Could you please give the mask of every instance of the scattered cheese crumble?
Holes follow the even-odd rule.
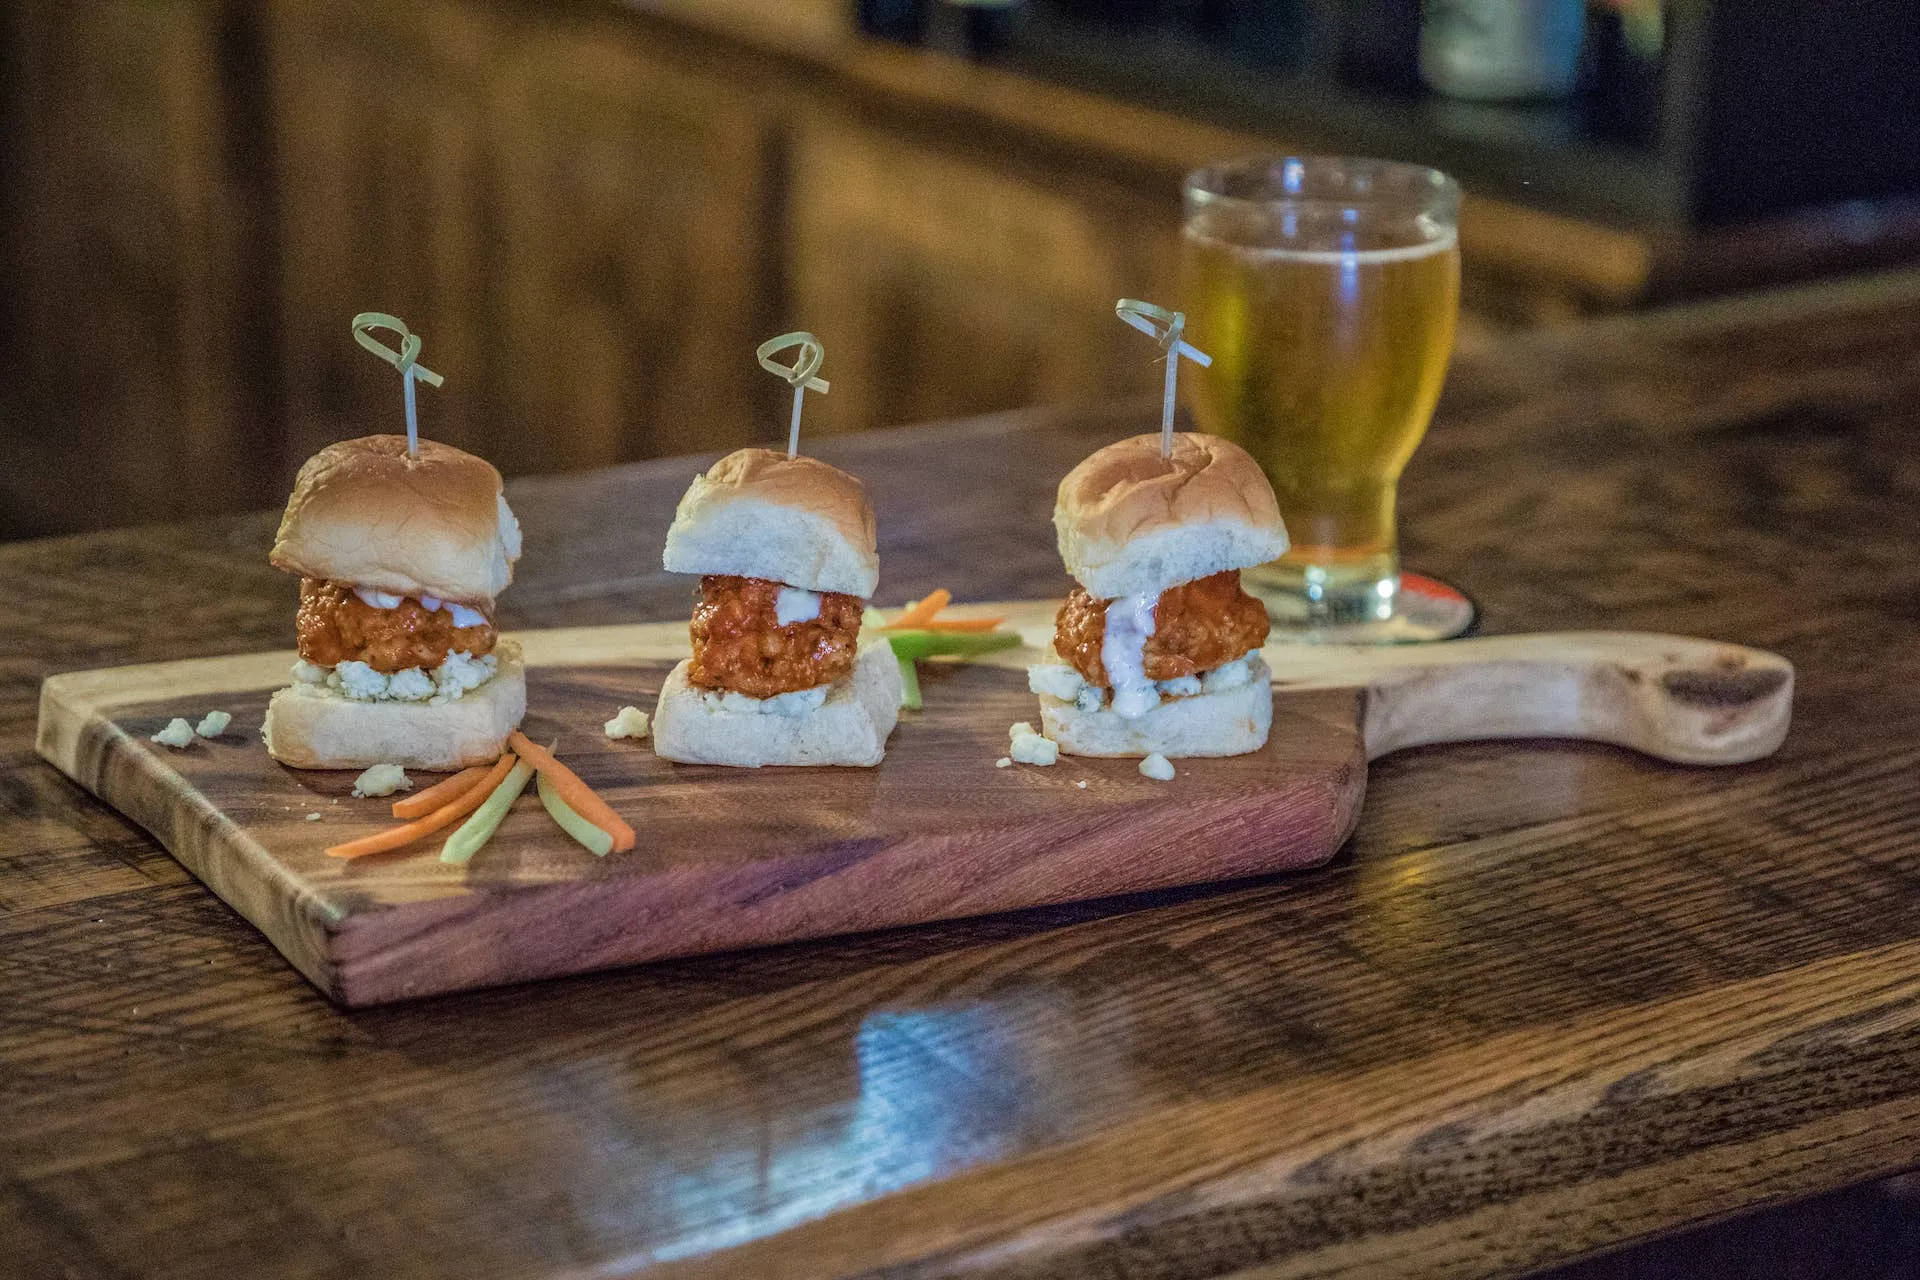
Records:
[[[406,776],[402,767],[394,764],[381,763],[366,769],[355,781],[352,792],[355,797],[364,798],[391,795],[396,791],[411,790],[414,784]]]
[[[1037,734],[1013,740],[1011,751],[1012,758],[1017,762],[1039,766],[1050,766],[1058,760],[1058,747],[1056,743]]]
[[[1023,721],[1010,726],[1010,758],[1016,762],[1049,767],[1057,761],[1059,752],[1058,744],[1035,732],[1031,724]]]
[[[1166,757],[1159,753],[1153,753],[1142,759],[1138,767],[1140,773],[1149,778],[1160,781],[1171,781],[1175,776],[1175,768]]]
[[[194,731],[188,721],[183,718],[176,717],[169,722],[167,726],[149,737],[151,742],[178,749],[184,749],[194,741]]]
[[[217,737],[227,729],[232,719],[231,714],[224,711],[216,710],[207,713],[194,728],[195,735],[209,739]]]
[[[1088,782],[1084,779],[1076,781],[1075,785],[1076,788],[1084,790],[1088,787]]]
[[[650,717],[635,706],[623,706],[614,718],[604,722],[604,734],[611,739],[629,738],[634,739],[644,739],[650,734]]]
[[[995,768],[1009,768],[1013,763],[1011,757],[1004,756],[997,759],[995,763]]]
[[[305,817],[305,821],[312,822],[321,820],[322,815],[316,811],[308,813]]]

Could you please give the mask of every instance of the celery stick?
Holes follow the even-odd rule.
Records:
[[[492,837],[533,772],[533,767],[522,759],[467,820],[444,844],[439,858],[443,863],[464,864]]]
[[[550,782],[546,774],[538,774],[537,787],[540,800],[558,825],[570,836],[598,857],[604,857],[611,851],[614,841],[610,833],[588,821],[571,808]]]
[[[990,652],[1018,646],[1022,641],[1018,633],[1001,631],[981,633],[975,632],[939,632],[920,630],[907,630],[888,634],[889,642],[897,656],[907,658],[922,658],[947,655],[967,655]]]
[[[908,657],[897,657],[903,685],[902,707],[911,710],[922,710],[921,692],[913,659]]]

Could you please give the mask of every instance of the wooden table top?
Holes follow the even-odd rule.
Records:
[[[329,1276],[1340,1276],[1509,1274],[1699,1218],[1894,1170],[1920,1153],[1920,644],[1916,639],[1920,275],[1607,324],[1463,358],[1404,490],[1407,562],[1472,591],[1491,631],[1623,626],[1703,634],[1777,650],[1799,665],[1798,721],[1777,758],[1735,770],[1685,770],[1591,745],[1507,744],[1416,750],[1376,764],[1359,833],[1332,866],[1308,874],[693,961],[355,1013],[333,1008],[150,840],[34,758],[37,681],[51,671],[287,644],[296,587],[265,564],[269,515],[0,547],[0,1249],[21,1274]],[[1032,413],[825,441],[819,452],[867,477],[881,520],[884,600],[948,584],[962,599],[1062,591],[1047,518],[1055,480],[1074,459],[1149,416],[1130,409]],[[689,589],[657,568],[665,524],[693,460],[513,484],[529,547],[502,620],[520,627],[673,617]]]

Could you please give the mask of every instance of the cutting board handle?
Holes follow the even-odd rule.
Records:
[[[1425,744],[1507,738],[1573,738],[1621,745],[1660,759],[1695,765],[1736,764],[1767,757],[1783,742],[1790,720],[1794,672],[1788,660],[1769,652],[1717,642],[1645,633],[1576,632],[1487,637],[1439,644],[1327,649],[1317,656],[1302,655],[1303,646],[1269,647],[1278,684],[1363,684],[1363,733],[1369,759]]]

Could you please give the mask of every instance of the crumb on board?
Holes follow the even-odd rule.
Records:
[[[194,730],[185,718],[175,717],[165,727],[151,736],[149,741],[176,749],[184,749],[194,741]]]
[[[1035,732],[1029,722],[1022,721],[1010,726],[1011,759],[1017,762],[1041,766],[1050,766],[1057,761],[1059,752],[1058,744]]]
[[[231,714],[222,710],[214,710],[206,713],[194,728],[194,733],[201,738],[211,739],[219,736],[228,728],[232,720]]]
[[[1139,765],[1139,772],[1149,778],[1161,781],[1171,781],[1175,776],[1175,768],[1166,757],[1159,753],[1153,753],[1142,759]]]
[[[312,822],[321,820],[322,815],[317,811],[313,812],[309,812],[305,817],[305,821]]]
[[[1076,788],[1084,790],[1088,787],[1088,781],[1084,779],[1077,780],[1075,784]]]
[[[414,784],[405,774],[401,766],[387,763],[373,765],[361,773],[354,783],[352,793],[355,797],[363,798],[392,795],[395,791],[411,790]]]
[[[645,739],[650,733],[650,717],[635,706],[623,706],[615,716],[604,723],[604,733],[610,739]]]
[[[997,759],[995,762],[995,768],[1008,768],[1014,763],[1010,756],[1004,756]]]

